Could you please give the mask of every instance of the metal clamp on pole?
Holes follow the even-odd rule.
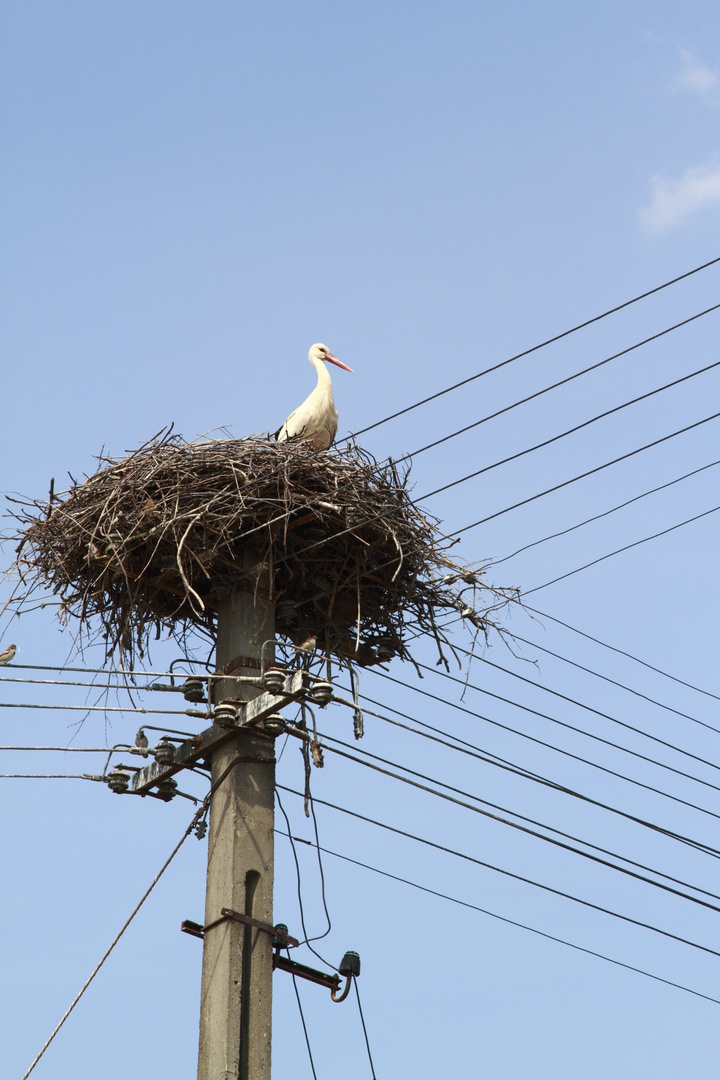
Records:
[[[253,927],[270,935],[273,940],[273,945],[286,948],[299,946],[298,940],[289,935],[284,924],[274,926],[228,908],[223,908],[219,918],[204,926],[190,920],[184,920],[181,924],[181,931],[202,939],[208,931],[229,920],[239,922]]]

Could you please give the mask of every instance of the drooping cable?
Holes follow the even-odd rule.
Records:
[[[280,785],[275,786],[275,797],[286,824],[286,833],[290,841],[295,865],[298,903],[301,924],[303,932],[303,940],[301,944],[306,945],[315,956],[325,965],[335,971],[335,967],[317,952],[311,943],[324,937],[329,933],[331,926],[322,935],[310,936],[307,930],[302,892],[302,882],[300,865],[297,851],[291,838],[292,834],[289,818],[282,804],[278,789]]]

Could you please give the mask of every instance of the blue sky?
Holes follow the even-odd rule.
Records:
[[[720,256],[720,15],[714,3],[444,3],[141,3],[8,1],[2,10],[3,402],[1,491],[36,498],[93,469],[96,453],[130,451],[170,421],[187,438],[222,428],[234,436],[275,429],[313,386],[307,347],[323,340],[356,374],[333,371],[343,436]],[[600,802],[710,846],[716,845],[717,781],[717,693],[717,514],[711,514],[527,596],[548,618],[513,612],[509,626],[527,642],[492,647],[470,670],[474,690],[394,662],[389,671],[404,687],[367,672],[363,693],[392,707]],[[324,861],[333,930],[322,944],[331,961],[354,947],[364,960],[360,988],[378,1077],[702,1078],[715,1076],[717,1005],[328,855]],[[3,996],[12,1034],[0,1050],[3,1075],[21,1076],[189,822],[192,804],[114,798],[103,786],[72,781],[3,779]],[[719,303],[717,265],[360,437],[377,458],[414,454],[412,480],[418,497],[717,361],[717,311],[431,450],[419,448]],[[715,420],[499,517],[497,512],[717,412],[717,368],[422,502],[449,533],[489,515],[455,550],[481,566],[720,459]],[[33,1075],[195,1075],[200,945],[177,931],[182,918],[202,918],[206,846],[191,838]],[[720,952],[716,913],[329,755],[313,779],[316,796]],[[320,841],[329,849],[716,998],[719,957],[319,806]],[[712,857],[594,807],[368,718],[363,748],[712,893],[717,888]],[[717,506],[715,466],[489,569],[489,580],[530,591],[585,564]],[[137,716],[93,712],[78,732],[68,711],[1,708],[2,744],[99,746],[134,740]],[[300,987],[318,1076],[370,1077],[355,1003],[335,1006],[311,985]],[[0,625],[0,645],[20,644],[19,664],[63,665],[73,649],[49,608]],[[275,1077],[312,1077],[291,986],[275,976]],[[5,751],[1,773],[101,771],[102,756]],[[95,699],[87,689],[3,683],[3,702],[81,705]],[[299,926],[292,853],[278,837],[276,917]],[[302,848],[303,898],[310,925],[324,929],[315,862]],[[298,788],[302,766],[292,746],[280,761],[279,782]],[[321,718],[329,734],[353,740],[348,716],[332,709]],[[283,798],[297,836],[312,837],[297,798]],[[657,672],[572,631],[555,619],[652,664]],[[160,671],[178,652],[161,642],[152,660]],[[675,750],[619,726],[614,719],[651,733]]]

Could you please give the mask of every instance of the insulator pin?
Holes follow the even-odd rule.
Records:
[[[131,778],[129,773],[122,769],[117,768],[108,773],[107,782],[110,790],[117,794],[126,793],[129,788]]]
[[[263,721],[263,730],[274,736],[278,736],[284,733],[286,726],[285,718],[280,714],[275,713],[269,716]]]
[[[157,763],[162,766],[166,766],[172,764],[175,759],[176,753],[176,748],[168,739],[162,738],[153,749],[152,753]]]
[[[182,690],[184,698],[188,701],[194,703],[201,703],[206,701],[206,681],[198,677],[188,677],[183,684]]]
[[[238,715],[238,711],[235,705],[229,702],[223,702],[216,706],[213,716],[214,723],[220,727],[229,728],[235,727]]]
[[[177,794],[177,782],[172,778],[167,778],[158,785],[157,792],[158,797],[164,801],[169,802]]]
[[[285,673],[281,668],[272,667],[267,670],[263,677],[263,686],[265,690],[271,693],[279,693],[283,690],[285,682]]]
[[[321,707],[326,706],[330,701],[332,696],[333,688],[331,683],[326,681],[316,681],[308,692],[308,699],[315,704]]]

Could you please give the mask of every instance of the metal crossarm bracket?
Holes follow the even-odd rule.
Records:
[[[286,680],[282,691],[278,693],[265,693],[246,703],[237,701],[238,717],[235,725],[229,728],[214,725],[178,746],[173,761],[164,765],[154,762],[135,773],[130,784],[129,793],[145,794],[183,769],[207,757],[217,748],[231,740],[238,729],[259,726],[263,720],[277,712],[291,702],[303,697],[309,684],[305,671],[294,671]]]
[[[359,972],[359,959],[356,971],[345,970],[345,957],[340,967],[342,974],[346,976],[346,984],[341,993],[340,988],[342,980],[340,975],[321,971],[281,955],[280,950],[299,946],[299,942],[287,932],[287,928],[282,923],[274,926],[228,908],[222,908],[220,917],[203,926],[190,920],[184,920],[181,925],[182,931],[203,940],[207,932],[229,920],[251,926],[271,936],[273,947],[273,969],[280,969],[329,989],[333,1001],[342,1002],[348,995],[354,975]]]
[[[274,926],[228,908],[222,908],[220,917],[205,926],[190,920],[184,920],[181,924],[181,931],[202,939],[208,931],[229,920],[239,922],[253,927],[270,935],[276,947],[298,947],[299,943],[297,939],[288,934],[286,929],[283,925]]]
[[[273,968],[278,968],[287,971],[296,976],[301,977],[330,989],[333,993],[337,993],[341,980],[337,974],[332,975],[315,969],[285,957],[276,952],[273,957]]]

